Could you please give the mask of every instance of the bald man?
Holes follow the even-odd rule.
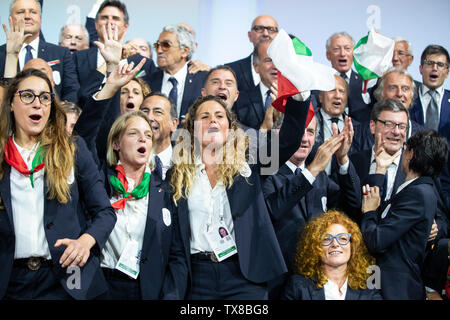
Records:
[[[54,88],[55,83],[54,82],[53,73],[51,68],[48,63],[44,60],[40,58],[36,58],[27,62],[24,67],[23,70],[30,69],[32,68],[37,69],[45,73],[51,82]]]
[[[260,83],[261,80],[259,75],[254,68],[253,54],[250,54],[249,56],[240,60],[226,64],[236,73],[238,84],[238,90],[241,92],[249,91]],[[271,15],[260,15],[254,19],[248,32],[249,41],[253,44],[253,48],[258,43],[262,41],[270,41],[274,39],[278,33],[278,23]]]

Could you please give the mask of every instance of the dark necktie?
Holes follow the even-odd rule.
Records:
[[[437,93],[435,90],[429,90],[428,93],[430,96],[430,102],[427,107],[426,112],[426,120],[425,127],[429,129],[432,129],[437,131],[439,126],[439,119],[438,108],[435,97],[436,97]]]
[[[300,175],[302,171],[302,169],[298,167],[298,168],[295,169],[295,175]]]
[[[386,173],[384,177],[383,186],[383,191],[381,195],[381,200],[384,201],[385,201],[387,193],[388,183],[388,171],[386,171]]]
[[[173,77],[170,77],[169,80],[169,82],[171,82],[173,86],[169,94],[169,100],[170,100],[176,105],[177,105],[178,95],[177,84],[178,84],[177,80]],[[178,111],[178,108],[177,109]]]
[[[29,61],[33,59],[32,50],[31,52],[32,48],[30,45],[28,45],[25,47],[27,51],[26,52],[25,56],[24,65],[25,67],[25,64]]]
[[[339,126],[338,127],[339,119],[340,118],[331,118],[331,120],[330,118],[331,122],[336,124],[338,131],[338,133],[340,133]]]
[[[269,88],[266,93],[266,97],[264,105],[264,110],[266,111],[268,108],[272,103],[272,98],[270,96],[271,91]]]
[[[302,210],[305,220],[305,222],[308,218],[308,213],[306,207],[306,201],[305,199],[306,195],[302,197],[299,202],[301,210]],[[302,174],[302,169],[298,167],[298,168],[295,169],[295,173],[293,173],[297,176]]]
[[[348,82],[348,78],[346,73],[340,73],[340,76],[347,82]]]
[[[163,178],[163,165],[160,159],[156,154],[155,157],[155,169],[158,174],[161,178],[162,180]]]

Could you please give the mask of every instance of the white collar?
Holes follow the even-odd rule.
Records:
[[[163,73],[163,82],[165,82],[169,81],[169,78],[173,77],[176,79],[179,86],[182,85],[184,86],[184,84],[187,74],[188,70],[187,63],[185,63],[183,67],[176,73],[173,75],[171,75],[165,71]]]
[[[39,37],[37,37],[37,38],[30,42],[29,44],[23,43],[21,50],[21,51],[25,50],[26,52],[26,46],[29,45],[33,48],[32,49],[36,52],[36,58],[38,54],[39,41]]]
[[[299,168],[303,171],[305,167],[305,163],[303,161],[303,164],[298,167],[293,163],[289,160],[286,163],[286,164],[291,170],[295,175],[295,173],[296,169]]]
[[[398,168],[400,161],[400,160],[402,153],[399,153],[401,154],[397,156],[391,165],[396,165]],[[376,161],[375,158],[374,146],[373,148],[372,146],[371,158],[371,162],[370,162],[371,164]]]

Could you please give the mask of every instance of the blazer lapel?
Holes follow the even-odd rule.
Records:
[[[160,188],[161,184],[161,179],[158,174],[154,174],[152,171],[148,196],[148,208],[143,242],[142,251],[146,250],[150,244],[150,240],[152,239],[152,233],[156,231],[156,224],[159,219],[161,219],[162,212],[158,209],[164,207],[164,194]],[[161,236],[159,232],[156,233],[157,238],[161,244]]]
[[[188,72],[187,73],[185,81],[183,94],[182,101],[180,109],[180,116],[184,115],[187,113],[190,106],[189,103],[192,97],[192,93],[193,79],[195,75]]]
[[[7,214],[12,228],[14,228],[13,218],[12,213],[11,194],[10,185],[10,171],[11,169],[9,165],[5,166],[4,167],[4,172],[3,179],[0,180],[0,206],[3,206]]]
[[[259,122],[263,121],[265,116],[264,109],[264,103],[261,96],[260,91],[260,87],[259,85],[255,87],[253,87],[254,89],[249,92],[249,96],[252,107],[257,117]]]
[[[254,84],[252,72],[252,68],[251,57],[253,55],[249,55],[244,61],[245,62],[241,64],[241,71],[243,75],[248,87],[250,88],[254,87]]]
[[[438,131],[440,132],[444,132],[445,130],[444,128],[450,118],[450,91],[446,90],[444,90],[444,94],[442,99],[440,111],[440,121]]]

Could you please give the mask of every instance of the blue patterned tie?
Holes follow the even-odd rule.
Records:
[[[173,86],[169,94],[169,99],[176,105],[177,105],[178,95],[177,84],[178,84],[177,80],[173,77],[170,77],[169,80],[169,82],[171,82]]]
[[[270,89],[266,91],[266,97],[264,105],[264,110],[266,111],[268,108],[272,103],[272,99],[270,95],[272,93]]]
[[[31,52],[32,48],[30,45],[28,45],[25,47],[27,51],[26,52],[25,56],[24,65],[29,61],[33,59],[32,50]]]

